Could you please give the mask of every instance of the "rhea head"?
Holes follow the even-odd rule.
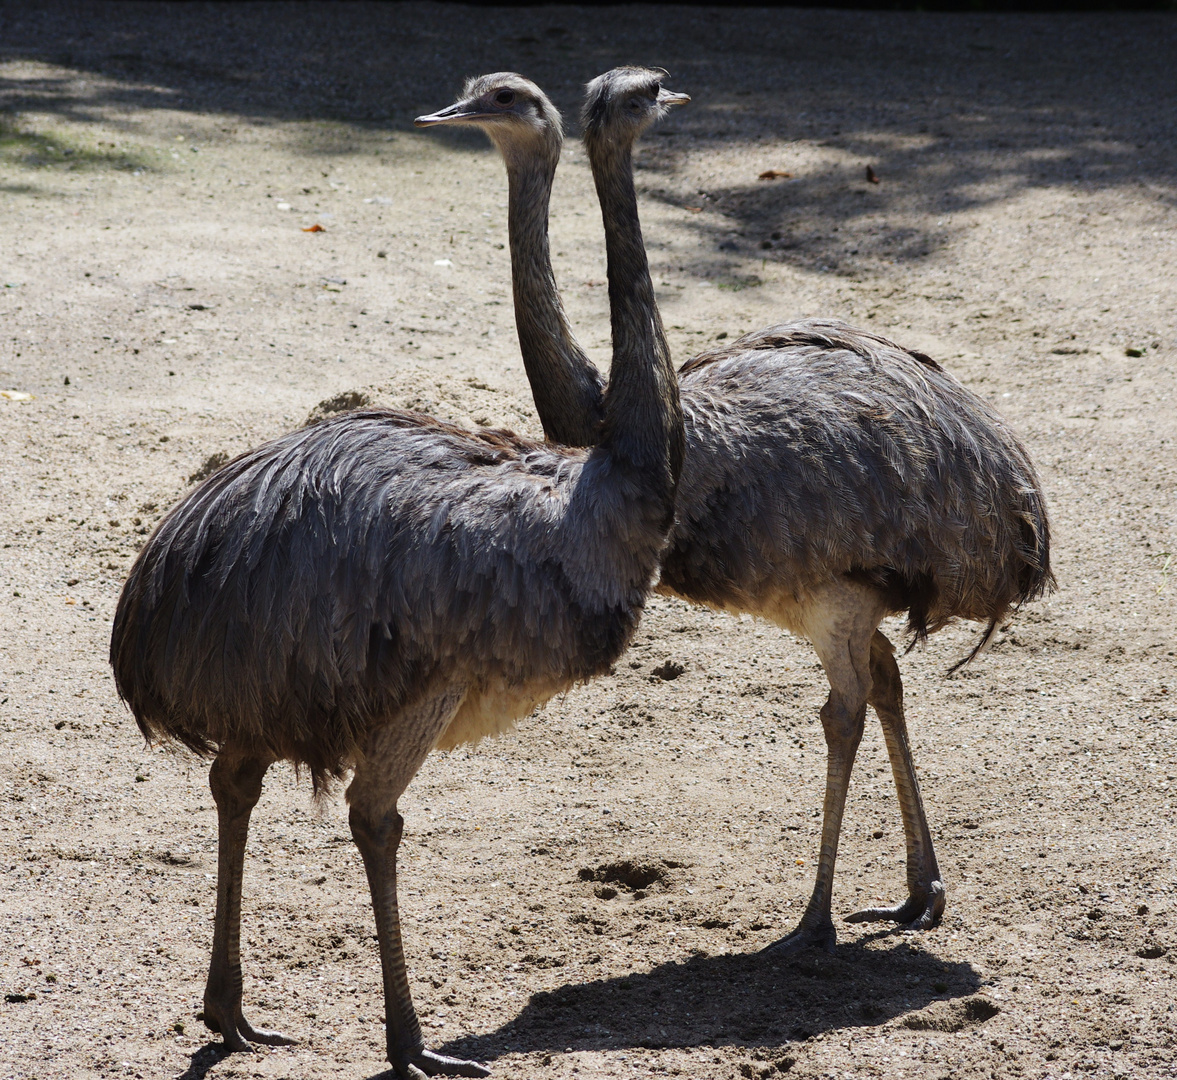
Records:
[[[602,151],[628,149],[648,127],[667,113],[672,106],[686,103],[691,100],[688,95],[667,90],[662,83],[670,75],[663,69],[650,69],[634,67],[617,67],[590,81],[586,86],[582,116],[585,143]]]
[[[419,128],[448,124],[470,124],[483,129],[509,163],[517,152],[533,157],[538,151],[552,160],[558,159],[563,138],[561,115],[538,86],[517,73],[499,72],[469,79],[456,103],[435,113],[418,117],[413,123]]]

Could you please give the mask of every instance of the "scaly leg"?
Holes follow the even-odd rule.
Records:
[[[372,736],[348,792],[350,827],[365,866],[373,903],[384,983],[387,1054],[395,1075],[403,1080],[424,1074],[475,1077],[489,1076],[489,1070],[480,1064],[438,1054],[426,1049],[411,996],[401,936],[396,889],[396,856],[403,830],[403,820],[396,807],[397,800],[460,705],[463,694],[450,692],[394,719]]]
[[[828,753],[827,774],[821,842],[816,880],[808,905],[796,929],[784,938],[770,946],[768,950],[793,952],[810,945],[817,945],[832,953],[836,944],[836,933],[831,915],[832,889],[838,842],[853,762],[863,731],[865,715],[865,704],[854,710],[832,692],[821,712]]]
[[[260,795],[263,778],[271,762],[265,759],[241,754],[227,748],[217,755],[210,770],[209,783],[218,811],[218,864],[217,897],[212,955],[204,997],[204,1018],[206,1026],[223,1036],[225,1046],[231,1051],[251,1051],[250,1041],[274,1045],[289,1045],[295,1041],[282,1034],[252,1027],[242,1014],[242,973],[239,948],[243,865],[250,815]]]
[[[353,806],[348,817],[352,833],[363,860],[372,896],[383,975],[388,1057],[398,1077],[412,1077],[414,1067],[427,1075],[488,1076],[489,1070],[475,1063],[440,1055],[426,1049],[411,996],[401,936],[396,891],[396,852],[403,832],[403,818],[395,810],[372,822]]]
[[[830,682],[832,690],[820,713],[828,756],[821,842],[816,880],[808,905],[796,929],[766,950],[792,952],[813,944],[832,952],[836,943],[836,933],[831,915],[832,889],[838,844],[853,763],[863,733],[867,698],[870,689],[869,656],[870,636],[878,622],[874,594],[848,586],[832,592],[823,605],[822,614],[810,636]]]
[[[913,930],[928,929],[938,924],[945,906],[945,887],[937,862],[916,775],[904,717],[902,684],[892,645],[882,632],[876,631],[872,640],[871,655],[872,690],[869,699],[881,722],[894,777],[906,840],[908,900],[892,907],[870,908],[847,916],[847,922],[893,921]]]

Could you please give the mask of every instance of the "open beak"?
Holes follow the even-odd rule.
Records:
[[[684,93],[679,93],[660,88],[658,96],[659,103],[668,106],[679,105],[689,103],[691,100],[690,96]]]
[[[427,127],[450,123],[472,122],[488,118],[491,115],[484,110],[477,108],[473,101],[460,101],[446,108],[434,113],[417,117],[414,121],[415,127]]]

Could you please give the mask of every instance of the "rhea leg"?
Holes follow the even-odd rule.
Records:
[[[451,694],[431,701],[397,718],[372,735],[347,794],[350,805],[349,823],[364,863],[372,898],[382,967],[385,1001],[387,1055],[396,1076],[403,1079],[422,1075],[489,1076],[489,1070],[474,1062],[447,1057],[426,1049],[411,996],[401,936],[396,887],[396,856],[403,830],[403,819],[397,809],[397,801],[461,703],[461,694]]]
[[[909,898],[903,903],[890,907],[866,909],[848,916],[848,922],[893,921],[915,930],[927,929],[939,924],[945,905],[945,887],[939,869],[914,767],[904,716],[902,683],[892,644],[882,633],[876,630],[871,645],[872,688],[869,700],[880,720],[894,777],[905,834]]]
[[[232,748],[225,748],[215,759],[210,770],[209,783],[218,812],[218,864],[217,897],[212,954],[204,998],[204,1017],[206,1025],[223,1036],[225,1046],[232,1051],[250,1050],[249,1040],[278,1046],[290,1044],[295,1041],[279,1033],[252,1027],[242,1014],[242,973],[239,948],[243,865],[250,815],[260,795],[263,779],[271,760],[235,752]]]
[[[867,700],[870,691],[869,638],[878,622],[877,603],[867,591],[848,586],[832,591],[814,617],[808,631],[832,687],[820,714],[828,753],[822,832],[816,880],[808,905],[796,929],[768,949],[792,951],[816,944],[832,952],[837,940],[831,914],[832,888],[840,832],[853,762],[863,733]]]

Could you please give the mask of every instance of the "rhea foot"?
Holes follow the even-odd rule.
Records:
[[[231,1052],[251,1052],[253,1048],[252,1043],[279,1046],[296,1044],[297,1040],[278,1032],[253,1027],[244,1017],[239,1008],[231,1011],[236,1014],[232,1022],[226,1023],[216,1015],[217,1011],[205,1004],[204,1021],[209,1029],[222,1035],[225,1047]]]
[[[784,937],[761,950],[761,954],[769,954],[775,957],[794,955],[809,947],[818,947],[831,954],[835,952],[836,944],[836,931],[832,921],[828,917],[809,923],[803,918],[797,928]]]
[[[490,1070],[479,1063],[442,1055],[423,1048],[415,1053],[404,1058],[399,1065],[390,1054],[393,1065],[393,1072],[399,1080],[416,1080],[421,1076],[441,1076],[486,1077],[490,1075]]]
[[[845,917],[845,921],[852,923],[889,921],[899,924],[903,929],[917,931],[930,929],[939,924],[945,907],[946,899],[945,886],[941,880],[929,882],[925,896],[913,893],[904,903],[890,907],[870,908],[853,913]]]

